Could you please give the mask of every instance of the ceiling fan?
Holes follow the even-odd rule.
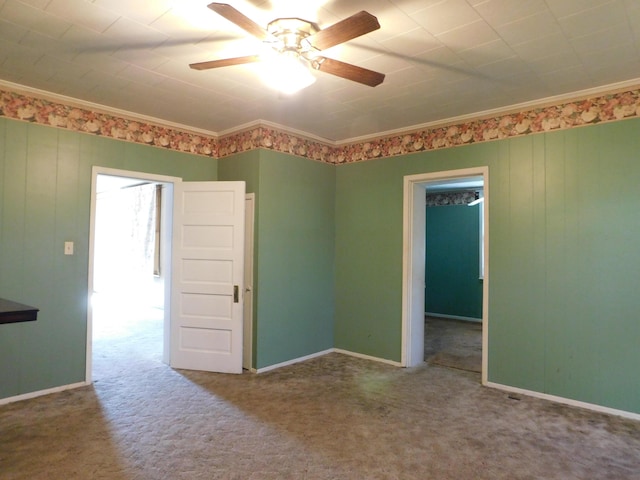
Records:
[[[380,28],[377,18],[366,11],[359,12],[324,29],[320,29],[312,22],[297,18],[278,18],[270,22],[265,29],[230,5],[222,3],[211,3],[207,7],[270,46],[278,54],[306,64],[310,68],[373,87],[382,83],[385,78],[384,74],[320,55],[319,52]],[[189,64],[192,69],[201,70],[251,63],[261,61],[259,54]]]

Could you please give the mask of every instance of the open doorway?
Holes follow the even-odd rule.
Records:
[[[92,183],[89,274],[89,306],[87,341],[87,382],[121,376],[127,372],[145,369],[168,361],[169,341],[169,297],[171,261],[171,209],[174,183],[180,179],[169,177],[94,167]]]
[[[482,179],[484,201],[479,202],[482,208],[484,223],[482,258],[482,311],[481,326],[482,332],[481,357],[482,383],[487,383],[488,308],[488,288],[489,284],[488,265],[488,247],[489,243],[488,226],[488,210],[489,188],[487,166],[460,170],[412,175],[404,177],[403,254],[403,309],[402,316],[403,322],[402,365],[407,366],[415,366],[423,363],[425,355],[425,315],[426,241],[426,205],[425,198],[428,185],[449,184]]]
[[[425,363],[481,373],[482,363],[482,351],[483,249],[483,211],[482,207],[484,182],[482,176],[428,182],[425,187],[426,194],[425,305]]]
[[[96,185],[96,205],[93,262],[93,290],[91,299],[93,310],[93,377],[96,381],[111,377],[120,377],[129,368],[143,369],[162,360],[164,307],[163,266],[160,260],[160,237],[163,184],[133,178],[104,175],[98,175]]]

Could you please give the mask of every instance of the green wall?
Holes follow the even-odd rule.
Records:
[[[86,353],[86,330],[91,169],[92,165],[181,177],[187,180],[216,180],[218,161],[197,156],[0,118],[0,297],[36,306],[40,309],[37,322],[0,325],[0,399],[84,381]],[[75,241],[75,256],[63,256],[64,240]]]
[[[485,165],[489,167],[490,200],[489,209],[490,246],[489,267],[489,381],[632,412],[640,413],[640,322],[637,318],[640,302],[636,287],[640,282],[640,220],[637,193],[640,182],[640,118],[631,120],[341,166],[337,168],[336,215],[336,347],[399,362],[401,351],[402,219],[402,187],[403,175],[450,170]]]
[[[253,317],[251,321],[253,322],[252,335],[252,367],[256,369],[257,345],[257,323],[258,313],[256,308],[259,288],[258,275],[258,261],[259,255],[260,233],[257,227],[259,217],[260,195],[260,158],[262,154],[262,150],[253,150],[222,159],[218,160],[218,179],[222,181],[246,181],[246,193],[254,193],[254,263],[253,272],[254,282],[252,296],[253,294]]]
[[[334,347],[399,362],[401,353],[402,216],[403,176],[487,165],[489,169],[490,284],[489,289],[489,381],[619,409],[640,413],[640,323],[637,319],[638,301],[640,217],[637,211],[637,191],[640,184],[640,118],[630,120],[335,167],[263,149],[220,161],[0,118],[0,296],[41,307],[38,322],[0,326],[0,398],[83,381],[85,359],[90,180],[92,165],[177,176],[189,180],[244,180],[256,194],[257,222],[255,365],[258,369]],[[62,255],[63,240],[75,241],[76,256]]]
[[[447,205],[445,206],[427,206],[426,211],[425,295],[425,311],[431,313],[473,319],[482,319],[482,282],[480,278],[480,205],[469,206],[465,205]]]
[[[335,166],[266,150],[259,150],[219,160],[219,179],[224,180],[246,180],[256,192],[256,218],[254,298],[254,367],[259,369],[333,348],[334,302],[334,240]]]
[[[401,304],[402,247],[402,176],[398,176],[397,163],[395,159],[339,166],[336,170],[336,297],[335,348],[392,360],[400,361],[401,323],[396,322],[400,318]]]

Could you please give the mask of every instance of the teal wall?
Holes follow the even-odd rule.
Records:
[[[245,180],[256,192],[256,231],[254,261],[256,266],[254,282],[255,287],[254,366],[258,369],[323,351],[333,347],[334,303],[334,260],[335,166],[266,150],[259,150],[219,160],[219,178],[226,180]]]
[[[336,347],[399,362],[401,353],[402,218],[402,176],[486,165],[489,169],[490,196],[489,211],[490,244],[489,269],[489,381],[632,412],[640,413],[640,323],[637,316],[640,306],[637,286],[640,282],[640,219],[637,194],[640,183],[640,118],[624,121],[341,166],[336,171]]]
[[[92,165],[181,177],[187,180],[216,180],[218,161],[201,157],[11,120],[0,118],[0,297],[36,306],[40,309],[37,322],[0,325],[0,398],[8,397],[83,381],[85,377],[89,231],[91,172]],[[75,256],[63,256],[64,240],[75,241]]]
[[[444,206],[427,206],[426,211],[425,296],[425,312],[475,319],[482,319],[482,282],[480,278],[480,205],[469,206],[465,205],[448,205]]]

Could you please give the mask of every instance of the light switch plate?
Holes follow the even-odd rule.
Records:
[[[66,241],[64,245],[64,254],[67,255],[73,255],[74,251],[74,243],[71,241]]]

